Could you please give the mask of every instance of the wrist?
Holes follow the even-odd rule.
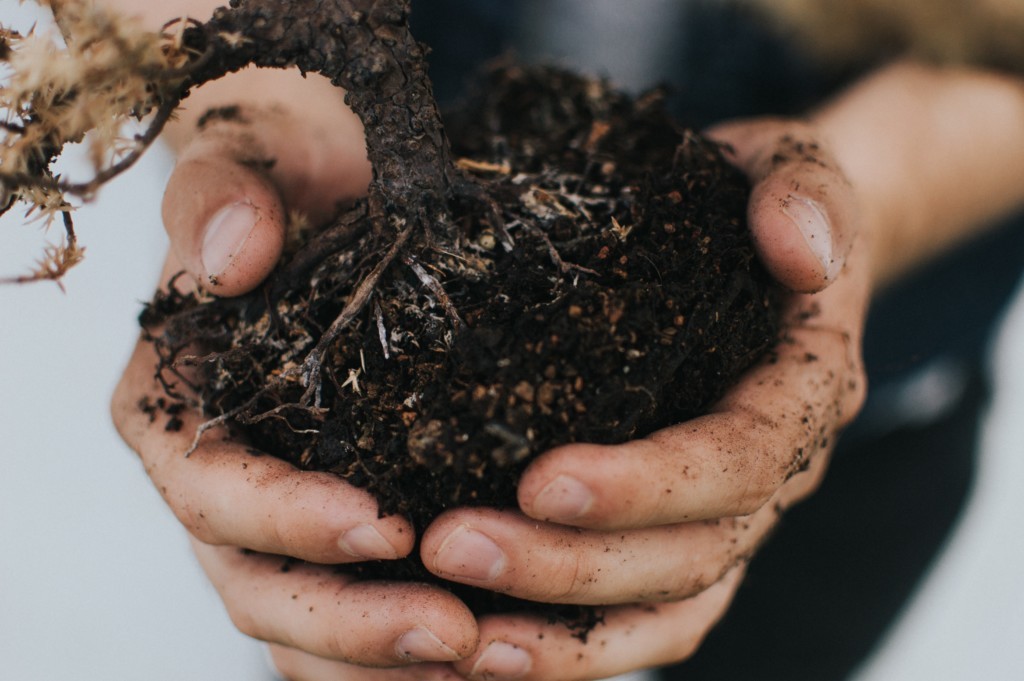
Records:
[[[1024,202],[1024,189],[1017,180],[1024,172],[1024,84],[1013,78],[969,69],[932,67],[905,62],[888,66],[858,83],[813,116],[853,184],[862,210],[862,234],[872,269],[873,288],[881,287],[920,263],[945,250]]]

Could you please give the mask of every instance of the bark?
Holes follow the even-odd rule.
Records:
[[[251,64],[263,67],[296,67],[303,72],[318,72],[348,92],[347,102],[364,123],[368,153],[374,175],[370,190],[370,208],[379,216],[382,210],[400,219],[433,220],[445,207],[456,174],[427,72],[426,49],[413,38],[408,27],[410,0],[231,0],[232,9],[219,8],[208,23],[189,29],[186,39],[193,48],[212,55],[192,76],[199,84]]]

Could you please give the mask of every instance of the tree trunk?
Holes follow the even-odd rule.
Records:
[[[197,84],[252,64],[263,67],[297,67],[303,72],[318,72],[348,92],[347,102],[363,122],[369,159],[374,170],[370,193],[370,206],[380,216],[382,211],[399,218],[429,220],[446,207],[455,171],[427,72],[425,49],[411,35],[408,23],[411,0],[231,0],[232,9],[218,9],[210,22],[187,30],[187,44],[205,53],[213,48],[211,59],[192,75]]]

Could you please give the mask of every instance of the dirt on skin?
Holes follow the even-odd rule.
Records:
[[[515,507],[515,483],[531,459],[552,447],[571,442],[620,443],[701,414],[778,339],[778,315],[770,280],[757,262],[745,221],[748,182],[725,162],[718,146],[672,121],[656,91],[632,100],[603,83],[552,69],[508,67],[490,71],[463,107],[445,118],[457,164],[479,189],[454,200],[446,223],[410,240],[375,284],[369,302],[328,347],[316,385],[304,385],[295,371],[394,242],[372,228],[366,204],[357,205],[319,235],[295,240],[283,263],[259,291],[238,300],[165,294],[148,306],[141,321],[154,335],[171,396],[177,396],[183,366],[198,366],[200,378],[194,387],[207,414],[242,427],[253,446],[305,469],[331,471],[378,497],[382,514],[403,514],[421,531],[441,511],[459,506]],[[439,581],[413,559],[359,565],[366,577]],[[478,613],[538,607],[514,599],[449,584]],[[593,609],[538,606],[587,629],[600,615]]]

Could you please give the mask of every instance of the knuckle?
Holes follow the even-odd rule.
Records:
[[[661,575],[656,579],[649,580],[649,585],[645,588],[638,588],[631,598],[632,602],[671,605],[691,598],[698,595],[714,584],[715,580],[707,565],[687,566],[681,560],[676,561],[677,567],[668,574]]]
[[[130,393],[126,377],[122,376],[109,402],[108,407],[111,420],[122,439],[138,454],[138,450],[129,439],[128,424]]]
[[[268,640],[262,627],[249,609],[235,600],[229,599],[225,599],[225,608],[230,620],[235,628],[244,635],[254,639],[264,641]]]
[[[734,502],[733,506],[734,512],[739,516],[747,516],[755,513],[765,506],[769,502],[776,492],[781,481],[773,479],[770,485],[766,480],[752,481],[748,487],[745,494]]]
[[[294,537],[291,517],[289,513],[267,513],[259,528],[259,537],[257,543],[261,551],[273,553],[285,553],[294,548],[295,541],[288,541],[289,537]]]
[[[549,579],[541,582],[538,597],[560,603],[570,603],[579,602],[593,586],[597,581],[591,570],[587,566],[588,561],[582,552],[572,551],[556,562],[548,574]]]
[[[648,600],[677,604],[701,594],[718,585],[729,572],[747,561],[760,542],[762,535],[758,522],[750,518],[737,517],[706,521],[706,525],[714,530],[713,548],[708,549],[697,563],[675,569],[659,582],[664,585],[664,590],[659,592],[657,597]],[[682,564],[686,557],[681,554],[677,566]]]
[[[345,653],[346,648],[345,643],[342,639],[342,634],[336,631],[332,631],[327,633],[322,643],[322,655],[328,658],[337,660],[346,658]]]
[[[379,628],[369,628],[365,630],[356,630],[345,627],[332,627],[320,629],[323,633],[316,636],[309,649],[319,657],[324,657],[338,663],[376,667],[383,665],[391,666],[400,662],[395,652],[393,640]]]
[[[212,545],[219,545],[223,543],[221,539],[213,529],[202,506],[187,499],[177,499],[169,495],[165,487],[161,487],[161,492],[178,520],[192,536],[204,543]]]
[[[792,419],[780,421],[755,405],[742,405],[737,415],[742,419],[738,423],[737,432],[742,433],[733,449],[737,453],[724,469],[722,474],[732,480],[732,497],[729,502],[730,515],[743,516],[753,514],[770,501],[789,475],[789,461],[780,469],[778,452],[786,439],[786,426]]]
[[[773,499],[778,490],[790,475],[791,465],[787,465],[783,471],[775,464],[771,455],[765,455],[759,458],[763,459],[763,464],[755,467],[747,478],[741,493],[731,507],[735,516],[748,516],[757,512]]]
[[[715,560],[713,565],[707,565],[691,574],[684,574],[671,593],[661,600],[677,600],[681,598],[691,598],[704,592],[717,582],[723,569]]]

